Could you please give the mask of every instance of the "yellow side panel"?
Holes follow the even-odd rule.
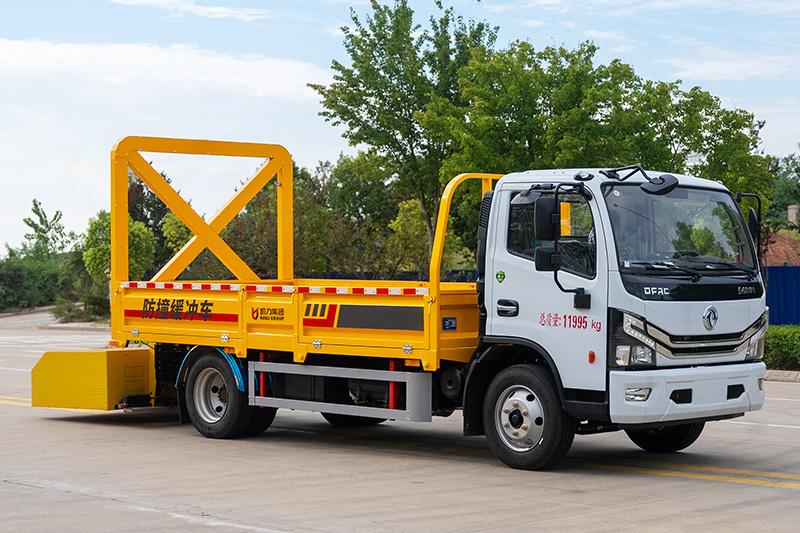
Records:
[[[46,352],[31,372],[32,386],[32,405],[36,407],[46,407],[86,409],[113,410],[125,394],[147,394],[154,395],[154,378],[152,368],[152,352],[147,346],[134,348],[112,349],[97,351]]]
[[[294,293],[251,294],[245,303],[243,317],[247,347],[256,350],[270,350],[291,352],[294,348],[294,338],[297,326],[297,313],[294,303]]]
[[[478,344],[479,326],[479,312],[477,302],[477,292],[474,283],[450,283],[440,284],[440,311],[441,323],[438,332],[439,337],[438,346],[439,359],[462,362],[468,362]]]

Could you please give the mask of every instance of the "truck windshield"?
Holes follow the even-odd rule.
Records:
[[[686,275],[695,278],[709,274],[728,275],[732,272],[744,273],[751,277],[756,272],[751,241],[741,213],[730,195],[720,191],[683,187],[679,187],[665,195],[652,195],[642,191],[637,184],[614,184],[605,187],[603,193],[609,211],[620,268],[633,271],[646,270],[648,274]]]

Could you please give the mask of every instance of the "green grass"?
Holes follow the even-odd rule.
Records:
[[[792,240],[796,241],[800,241],[800,232],[794,231],[787,229],[782,229],[777,231],[777,233]]]

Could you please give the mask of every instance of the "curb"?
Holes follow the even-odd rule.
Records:
[[[46,306],[44,307],[37,307],[28,309],[24,309],[14,312],[0,313],[0,319],[21,316],[45,312],[50,312],[55,306]]]
[[[769,381],[782,382],[800,382],[800,371],[766,370],[765,380]]]
[[[63,324],[57,323],[42,326],[38,329],[66,330],[77,331],[84,331],[108,333],[110,334],[110,325],[106,324],[82,323],[65,323]]]

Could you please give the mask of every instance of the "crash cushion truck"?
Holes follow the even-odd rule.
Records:
[[[769,319],[753,239],[759,228],[754,211],[746,222],[733,196],[719,183],[686,176],[658,175],[640,168],[527,171],[508,175],[462,174],[448,183],[442,198],[428,281],[297,279],[293,271],[292,161],[286,149],[276,145],[136,137],[120,140],[111,153],[111,348],[98,352],[47,352],[31,373],[34,406],[129,410],[171,404],[206,437],[231,438],[260,434],[269,427],[278,408],[318,411],[334,426],[363,426],[391,420],[426,421],[461,410],[465,435],[484,435],[500,460],[515,468],[540,469],[556,464],[568,451],[575,435],[624,429],[635,444],[648,451],[674,452],[696,441],[706,422],[740,416],[763,405],[763,339]],[[265,163],[209,221],[205,221],[141,156],[153,152],[253,157]],[[127,221],[129,168],[185,223],[195,236],[151,280],[128,280]],[[221,230],[274,178],[278,210],[276,279],[261,280],[220,237]],[[478,226],[477,282],[441,282],[440,267],[449,210],[456,187],[476,179],[484,192]],[[206,247],[232,272],[229,280],[177,280]]]

